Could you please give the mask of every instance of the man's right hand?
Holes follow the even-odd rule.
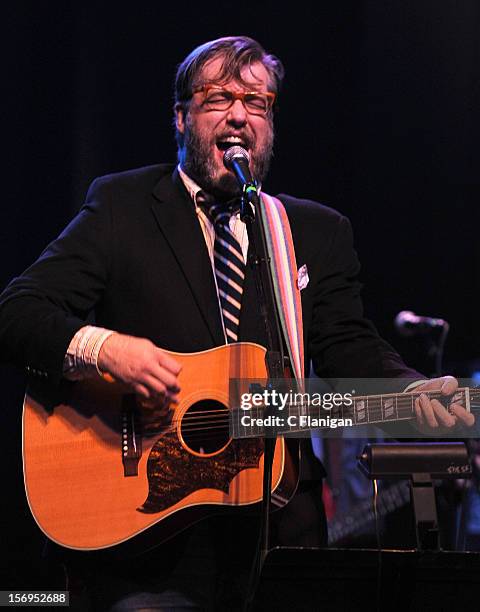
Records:
[[[175,401],[177,395],[180,390],[177,377],[181,370],[181,364],[165,352],[156,346],[148,339],[114,333],[103,343],[98,356],[97,364],[100,371],[108,373],[116,380],[127,385],[138,395],[142,398],[154,400],[159,397],[168,398]]]

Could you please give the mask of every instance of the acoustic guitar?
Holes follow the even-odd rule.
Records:
[[[264,347],[251,343],[235,343],[198,353],[185,354],[171,353],[182,365],[179,382],[181,388],[177,404],[145,409],[119,385],[101,380],[69,383],[68,390],[55,397],[41,389],[30,390],[25,397],[23,416],[23,461],[26,492],[31,511],[38,525],[51,540],[65,547],[82,550],[98,550],[116,546],[146,534],[155,545],[203,517],[235,508],[239,510],[254,510],[262,498],[263,458],[263,437],[259,429],[243,428],[232,437],[230,428],[232,411],[239,409],[230,405],[230,379],[263,380],[267,378]],[[356,425],[414,418],[415,393],[356,398],[347,410],[342,407],[342,417],[349,416]],[[279,437],[273,461],[272,504],[274,509],[286,505],[295,492],[298,480],[299,445],[297,439]],[[462,402],[470,410],[474,393],[478,402],[479,391],[460,388],[452,400]],[[294,416],[300,408],[289,405],[288,412]]]
[[[155,535],[150,536],[156,544],[203,517],[227,508],[253,508],[262,500],[263,458],[263,439],[233,440],[229,430],[229,379],[266,379],[265,348],[252,343],[236,343],[198,353],[186,354],[171,353],[183,366],[178,380],[181,388],[177,404],[155,410],[142,408],[133,396],[117,385],[100,380],[71,383],[65,397],[53,398],[39,390],[29,391],[25,397],[23,415],[23,459],[26,494],[31,511],[38,525],[49,538],[64,547],[83,550],[97,550],[123,543],[156,525]],[[276,509],[286,504],[295,492],[298,472],[298,445],[278,439],[273,463],[272,504]]]

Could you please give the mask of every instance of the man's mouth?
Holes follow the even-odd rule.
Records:
[[[220,151],[225,151],[229,148],[233,146],[240,146],[247,150],[250,148],[248,143],[243,139],[239,137],[235,136],[228,136],[219,138],[216,142],[216,145]]]

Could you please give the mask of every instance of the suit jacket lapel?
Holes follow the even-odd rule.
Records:
[[[157,184],[154,189],[153,194],[158,201],[153,204],[152,209],[160,229],[169,245],[192,292],[193,296],[210,332],[214,345],[224,344],[225,340],[221,323],[219,308],[214,307],[218,302],[218,298],[210,259],[202,230],[195,212],[194,206],[175,169],[173,175],[164,176]]]

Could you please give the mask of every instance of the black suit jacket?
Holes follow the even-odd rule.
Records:
[[[173,165],[156,165],[96,179],[90,187],[85,205],[58,238],[47,247],[38,260],[19,277],[13,280],[0,297],[0,358],[26,368],[33,376],[57,383],[61,379],[64,356],[71,339],[93,309],[97,324],[125,333],[148,338],[162,348],[182,352],[200,351],[224,343],[223,333],[211,264],[202,231],[191,200]],[[306,369],[311,359],[317,374],[328,377],[418,377],[417,373],[408,369],[392,348],[380,338],[372,325],[364,319],[358,279],[359,263],[353,247],[349,221],[337,212],[315,202],[280,194],[290,220],[298,268],[306,263],[310,282],[301,294],[302,300]],[[253,279],[247,270],[240,323],[240,340],[264,343],[264,333],[258,311]]]

